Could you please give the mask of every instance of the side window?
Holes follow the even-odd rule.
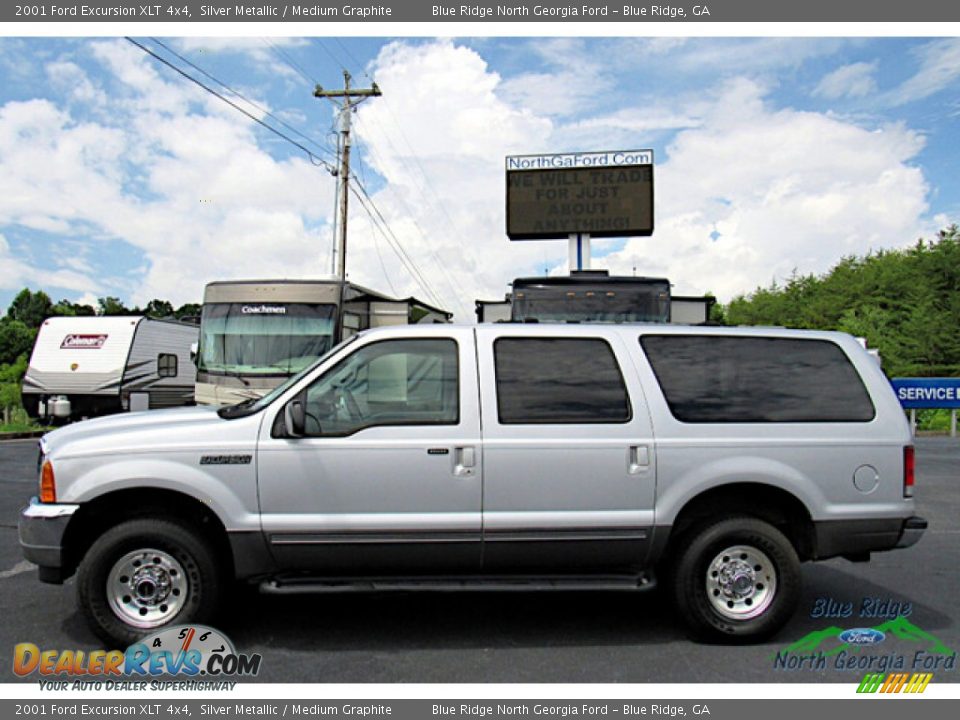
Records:
[[[871,421],[875,414],[874,407],[859,375],[842,349],[834,343],[826,340],[717,336],[643,335],[640,342],[650,361],[671,412],[676,419],[688,423],[860,422]]]
[[[451,339],[409,339],[375,342],[361,348],[332,368],[306,390],[306,432],[312,436],[345,436],[369,427],[388,425],[435,425],[455,424],[459,422],[459,392],[457,343]]]
[[[631,413],[626,387],[613,351],[605,340],[588,338],[499,338],[494,345],[498,415],[500,424],[623,423],[630,421]]]
[[[157,372],[160,377],[175,377],[178,371],[177,356],[174,354],[162,353],[158,355],[157,364]]]

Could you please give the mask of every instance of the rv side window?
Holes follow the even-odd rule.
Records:
[[[175,377],[178,371],[177,356],[174,354],[162,353],[158,355],[157,366],[157,372],[160,377]]]
[[[624,423],[630,421],[631,413],[627,391],[616,359],[608,343],[602,339],[520,338],[499,338],[494,345],[498,415],[500,424],[569,424]]]
[[[831,341],[788,338],[664,335],[643,335],[640,342],[649,359],[673,416],[685,423],[868,422],[875,417],[874,407],[859,375],[842,349]]]

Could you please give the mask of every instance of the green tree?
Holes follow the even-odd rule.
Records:
[[[800,276],[795,273],[782,285],[774,284],[734,298],[725,309],[729,324],[756,325],[777,325],[800,328],[839,329],[867,339],[868,345],[879,350],[886,371],[891,375],[937,375],[960,376],[960,232],[955,225],[941,230],[933,241],[919,240],[910,248],[870,253],[863,257],[844,257],[824,276]]]
[[[131,315],[131,310],[127,308],[119,298],[111,296],[98,298],[98,303],[97,314],[102,316],[107,315]]]
[[[52,307],[52,314],[58,316],[93,316],[97,313],[92,306],[74,303],[66,299],[62,299]]]
[[[199,317],[202,309],[202,305],[197,303],[187,303],[182,305],[174,311],[174,316],[179,319],[186,317]]]
[[[29,327],[23,322],[5,317],[0,320],[0,364],[6,365],[15,363],[20,355],[28,355],[33,346],[37,331]]]
[[[171,303],[165,300],[157,299],[153,299],[148,303],[144,309],[144,313],[150,317],[163,318],[174,316],[174,309]]]
[[[21,322],[31,328],[38,328],[43,321],[52,314],[52,302],[48,295],[42,291],[32,292],[27,288],[23,288],[16,296],[9,307],[7,313],[8,318]]]

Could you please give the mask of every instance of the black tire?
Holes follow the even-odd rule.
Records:
[[[118,649],[123,649],[144,636],[174,625],[208,621],[215,613],[225,586],[225,579],[219,569],[216,555],[209,541],[190,527],[174,520],[158,518],[143,518],[126,521],[111,528],[91,545],[78,569],[77,586],[79,604],[86,621],[97,635]],[[167,596],[162,590],[142,602],[136,592],[143,588],[166,588]],[[127,581],[131,588],[126,598],[113,591],[121,579]],[[138,586],[136,577],[122,570],[129,563],[134,572],[144,571]],[[137,612],[152,616],[142,620],[135,616]],[[142,554],[147,560],[135,559]],[[167,598],[166,605],[159,598]]]
[[[728,517],[697,526],[680,539],[674,557],[672,587],[675,605],[694,636],[706,641],[735,642],[756,641],[771,636],[787,622],[795,611],[801,593],[801,576],[798,555],[790,542],[778,529],[763,521],[749,517]],[[736,549],[731,555],[724,551]]]

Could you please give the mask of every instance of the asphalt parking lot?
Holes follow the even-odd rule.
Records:
[[[664,594],[658,592],[390,594],[279,597],[236,591],[221,622],[216,624],[242,652],[263,654],[260,682],[841,682],[860,683],[868,657],[902,656],[906,671],[924,670],[936,641],[951,650],[960,648],[960,440],[934,436],[917,440],[917,512],[931,522],[921,542],[910,549],[875,555],[870,563],[856,565],[840,559],[804,566],[805,591],[797,615],[778,636],[765,644],[744,647],[696,644],[687,639]],[[73,581],[59,587],[38,583],[35,569],[21,558],[16,529],[18,511],[36,491],[36,440],[0,441],[0,652],[1,682],[15,682],[10,660],[15,643],[30,642],[44,648],[92,650],[103,647],[76,612]],[[844,628],[878,626],[895,606],[909,609],[910,629],[887,629],[884,645],[851,650],[842,657],[853,667],[837,670],[837,653],[827,656],[824,668],[776,669],[777,655],[797,640],[835,625]],[[832,603],[852,603],[853,615],[845,619],[815,617],[817,610]],[[960,674],[941,665],[933,682],[959,682]],[[824,640],[818,650],[837,649]]]

